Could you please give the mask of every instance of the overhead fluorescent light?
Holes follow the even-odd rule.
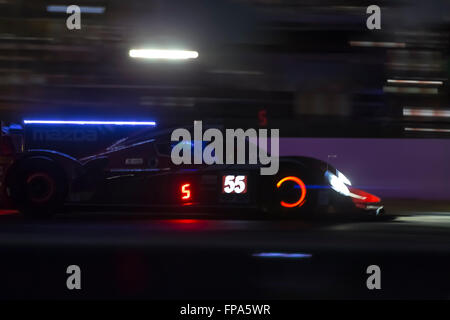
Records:
[[[133,58],[156,59],[180,60],[195,59],[199,56],[197,51],[177,50],[171,50],[149,49],[131,49],[129,52],[129,56]]]
[[[388,83],[392,83],[403,84],[401,83],[408,84],[416,84],[433,85],[441,85],[444,83],[441,81],[437,81],[419,80],[404,80],[392,79],[388,79],[387,81]]]
[[[85,6],[79,6],[81,14],[82,13],[101,14],[103,14],[105,10],[105,7]],[[48,13],[49,12],[66,13],[67,13],[67,10],[68,6],[64,5],[48,5],[46,8]]]
[[[450,117],[450,110],[446,109],[423,109],[407,107],[403,107],[403,116],[410,116],[431,117],[446,117],[446,118]]]
[[[155,126],[157,122],[151,121],[101,121],[79,120],[23,120],[24,124],[60,124],[83,125],[146,125]]]

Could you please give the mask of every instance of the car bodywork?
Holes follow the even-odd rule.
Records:
[[[347,178],[328,163],[308,157],[280,157],[280,170],[275,176],[261,176],[259,170],[261,165],[173,165],[170,155],[173,144],[170,140],[170,130],[155,131],[145,130],[136,135],[130,135],[115,142],[93,154],[76,158],[55,150],[41,149],[28,149],[16,146],[9,146],[10,152],[2,152],[0,159],[0,169],[2,180],[2,203],[22,208],[23,197],[14,196],[19,192],[26,193],[34,178],[39,182],[39,176],[32,172],[39,172],[39,166],[32,163],[43,163],[46,167],[53,168],[51,176],[57,175],[62,177],[54,187],[59,190],[64,188],[64,205],[78,205],[92,207],[113,207],[140,208],[185,212],[218,212],[224,209],[233,212],[252,211],[300,218],[325,213],[333,215],[364,212],[376,216],[382,214],[384,209],[380,199],[363,191],[351,187]],[[10,143],[14,134],[4,131],[2,144]],[[43,207],[42,203],[29,201],[27,205],[36,205],[33,209]],[[13,191],[16,184],[26,184],[20,191]],[[234,190],[230,190],[230,184],[243,186]],[[26,170],[30,165],[33,169]]]

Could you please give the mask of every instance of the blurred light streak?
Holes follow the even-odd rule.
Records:
[[[11,40],[34,41],[52,41],[55,39],[51,37],[27,37],[15,35],[0,35],[0,39],[7,40]]]
[[[253,257],[266,258],[283,258],[294,259],[311,258],[313,254],[303,253],[289,253],[271,252],[264,252],[260,253],[256,253],[252,254]]]
[[[441,85],[444,83],[441,81],[434,81],[416,80],[402,80],[392,79],[388,79],[387,82],[390,83],[394,83],[403,84],[401,83],[410,84],[417,84],[434,85]]]
[[[131,49],[129,52],[129,56],[133,58],[157,59],[178,60],[195,59],[199,56],[197,51],[175,50],[170,50],[148,49]]]
[[[105,10],[105,7],[84,6],[80,6],[80,9],[81,13],[103,14]],[[67,7],[69,6],[63,5],[48,5],[47,8],[47,12],[51,12],[66,13],[67,11]]]
[[[402,48],[406,47],[406,44],[404,43],[390,42],[378,42],[360,41],[351,41],[349,42],[350,46],[367,47],[377,47],[396,48]]]
[[[219,74],[225,74],[242,75],[263,75],[264,73],[260,71],[248,70],[211,70],[210,73]]]
[[[332,187],[325,185],[306,185],[306,188],[309,189],[329,189]],[[298,185],[294,185],[293,189],[300,189],[300,186]]]
[[[450,129],[446,129],[430,128],[421,128],[405,127],[404,130],[407,131],[427,132],[441,132],[450,133]]]
[[[1,209],[0,212],[0,216],[3,215],[8,215],[19,214],[19,211],[17,210]]]
[[[442,227],[445,224],[449,225],[450,223],[450,212],[440,211],[438,212],[430,212],[426,215],[421,215],[407,216],[399,217],[395,218],[395,221],[404,222],[412,222],[431,223],[435,223],[440,224],[438,225]]]
[[[389,93],[395,93],[416,94],[438,94],[438,89],[436,88],[431,88],[411,87],[398,87],[384,86],[382,91]]]
[[[189,232],[194,231],[203,231],[209,228],[209,223],[202,220],[185,218],[181,218],[179,219],[164,220],[160,222],[164,228],[168,228],[170,230],[183,231],[187,231]]]
[[[155,126],[157,122],[151,121],[95,121],[75,120],[24,120],[23,122],[26,124],[62,124],[85,125],[148,125]]]
[[[439,117],[446,118],[450,117],[450,110],[429,109],[417,109],[408,107],[404,107],[406,108],[403,108],[403,116],[412,116],[433,117]]]
[[[191,224],[196,223],[200,220],[192,219],[175,219],[171,220],[173,223],[186,224]]]

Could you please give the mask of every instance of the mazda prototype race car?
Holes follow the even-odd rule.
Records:
[[[94,137],[94,131],[83,136],[77,132],[71,135],[67,128],[72,128],[80,124],[74,123],[64,128],[34,132],[34,138],[64,146],[60,148],[27,148],[27,136],[22,132],[11,127],[2,129],[0,156],[0,168],[2,203],[19,209],[24,215],[32,217],[47,217],[57,212],[62,212],[61,208],[74,206],[119,209],[144,208],[148,212],[171,212],[191,214],[198,213],[216,214],[220,212],[231,215],[238,213],[254,214],[259,217],[281,217],[304,218],[324,215],[365,214],[376,216],[383,214],[383,207],[378,197],[353,187],[344,174],[325,162],[307,157],[279,157],[279,172],[274,175],[260,175],[261,165],[205,165],[174,165],[171,160],[171,151],[176,143],[170,140],[172,130],[157,131],[153,128],[140,127],[136,132],[131,133],[88,155],[69,154],[59,151],[70,145],[88,149],[89,137]],[[100,124],[107,127],[111,124]],[[82,129],[89,127],[85,124]]]

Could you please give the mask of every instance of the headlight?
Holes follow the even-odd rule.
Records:
[[[336,170],[337,176],[344,184],[352,186],[351,185],[351,183],[349,179],[342,173],[340,171]]]
[[[330,184],[332,189],[346,196],[350,196],[350,192],[347,186],[345,181],[350,182],[343,174],[341,174],[344,178],[339,177],[339,171],[337,171],[338,175],[338,176],[334,174],[329,171],[328,170],[325,174]]]

